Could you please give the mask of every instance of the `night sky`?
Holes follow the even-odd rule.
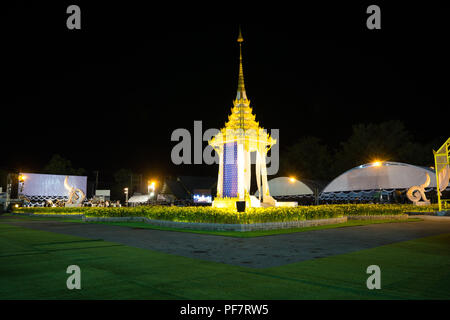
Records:
[[[242,27],[244,70],[246,90],[257,119],[263,127],[280,129],[280,148],[284,147],[305,135],[319,136],[332,147],[349,137],[352,124],[378,122],[392,119],[403,120],[408,130],[423,142],[439,138],[443,141],[448,137],[448,18],[438,5],[404,5],[397,7],[380,4],[382,30],[367,30],[367,4],[331,6],[323,3],[314,7],[284,5],[280,2],[271,6],[237,7],[230,2],[216,5],[167,4],[163,7],[142,7],[125,2],[94,7],[83,1],[49,5],[23,4],[1,9],[1,86],[0,93],[2,145],[0,167],[31,172],[42,169],[55,152],[72,161],[74,167],[109,175],[123,167],[145,175],[178,174],[216,176],[217,166],[204,165],[176,166],[171,164],[170,151],[176,143],[170,141],[171,132],[178,128],[186,128],[193,134],[194,120],[203,120],[203,130],[223,127],[230,112],[237,87],[239,49],[236,41],[239,23]],[[71,4],[79,4],[81,9],[81,30],[67,30],[65,9]],[[440,113],[438,122],[433,120]]]

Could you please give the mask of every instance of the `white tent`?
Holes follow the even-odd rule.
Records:
[[[145,194],[143,195],[134,195],[128,199],[128,202],[131,203],[145,203],[149,200],[151,196],[149,194]]]
[[[313,195],[313,192],[307,185],[300,181],[293,178],[285,177],[278,177],[268,181],[269,188],[271,196],[288,196],[309,195]],[[256,191],[255,196],[258,197],[259,195],[258,191]]]
[[[416,185],[421,185],[425,183],[426,179],[426,174],[428,174],[431,180],[428,188],[436,187],[436,179],[434,171],[430,169],[418,166],[403,163],[393,162],[383,162],[379,163],[373,163],[361,165],[345,172],[336,178],[325,187],[322,193],[333,192],[340,192],[366,190],[406,189]]]

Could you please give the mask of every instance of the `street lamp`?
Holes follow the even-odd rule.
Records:
[[[125,203],[126,201],[126,206],[128,206],[128,188],[124,188],[124,192],[126,197]]]
[[[375,167],[381,167],[383,163],[383,162],[379,160],[376,160],[371,164]],[[380,186],[379,188],[379,200],[381,204],[382,201],[382,190]]]
[[[23,193],[24,183],[27,177],[25,175],[21,174],[20,174],[18,178],[19,184],[19,193]]]
[[[151,196],[153,196],[155,191],[156,182],[154,181],[148,181],[148,194]]]

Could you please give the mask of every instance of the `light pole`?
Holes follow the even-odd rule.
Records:
[[[10,173],[8,173],[7,178],[6,197],[5,206],[5,210],[8,210],[8,208],[10,204],[11,200],[12,184],[12,174]]]
[[[95,188],[94,195],[95,195],[98,188],[98,177],[99,171],[97,170],[93,172],[96,173]]]
[[[126,199],[125,201],[127,207],[128,205],[128,188],[124,188],[124,191]]]
[[[155,183],[154,181],[150,182],[149,180],[148,187],[148,191],[149,195],[150,193],[155,191]]]
[[[156,182],[154,181],[148,181],[148,195],[149,193],[150,197],[153,197],[155,193],[155,188]]]
[[[371,164],[375,167],[381,167],[383,164],[383,162],[379,160],[376,160]],[[379,185],[379,203],[382,203],[383,198],[382,197],[382,189]]]
[[[20,174],[18,179],[19,185],[19,193],[20,195],[23,191],[25,181],[27,177],[21,174]]]

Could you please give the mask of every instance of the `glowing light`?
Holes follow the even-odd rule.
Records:
[[[148,193],[150,194],[154,194],[156,183],[156,181],[148,181]]]
[[[209,195],[201,195],[195,194],[193,197],[194,202],[201,203],[211,203],[212,201],[212,197]]]
[[[236,210],[236,201],[239,201],[239,198],[235,197],[224,197],[222,198],[216,197],[213,202],[213,207],[218,208],[226,208],[231,210],[235,212]],[[251,204],[249,199],[247,204],[247,201],[246,204],[246,208],[248,208]]]
[[[28,176],[22,175],[19,176],[19,181],[23,182],[24,181],[28,178],[26,177]]]
[[[382,162],[380,161],[374,161],[372,164],[373,166],[378,167],[382,165]]]
[[[289,180],[292,184],[293,183],[297,180],[293,177],[290,177]]]

